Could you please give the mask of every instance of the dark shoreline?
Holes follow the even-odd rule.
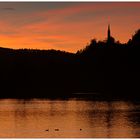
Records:
[[[97,101],[135,101],[140,102],[140,96],[136,95],[130,96],[131,95],[127,96],[123,96],[125,95],[120,96],[116,95],[99,94],[83,93],[85,94],[81,93],[83,94],[72,94],[60,96],[61,95],[57,95],[39,96],[41,97],[37,96],[19,96],[21,97],[13,96],[0,96],[0,99],[14,99],[25,100],[40,99],[55,100],[68,100],[72,99],[77,100],[82,100]]]

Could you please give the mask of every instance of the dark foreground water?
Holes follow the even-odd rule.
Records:
[[[19,137],[26,138],[24,137],[33,138],[42,138],[40,137],[47,138],[88,138],[88,137],[92,138],[103,137],[101,138],[116,137],[140,137],[140,104],[135,102],[121,101],[114,101],[110,102],[102,101],[91,101],[74,99],[64,100],[40,100],[36,99],[30,100],[3,99],[2,99],[0,101],[0,137]]]

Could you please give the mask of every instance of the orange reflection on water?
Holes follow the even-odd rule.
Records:
[[[16,137],[29,138],[94,138],[125,137],[129,138],[130,137],[139,137],[140,135],[134,130],[138,131],[139,125],[135,119],[135,104],[129,102],[117,101],[110,102],[100,101],[91,101],[71,99],[69,100],[36,100],[38,99],[31,100],[27,100],[29,101],[23,100],[6,99],[4,100],[0,100],[0,125],[1,123],[0,132],[0,137],[11,137],[18,138]],[[137,118],[140,114],[137,109]],[[139,106],[139,104],[136,105]]]

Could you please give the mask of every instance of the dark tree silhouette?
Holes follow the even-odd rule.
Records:
[[[0,97],[3,98],[53,98],[57,97],[57,98],[80,97],[84,96],[84,98],[97,99],[117,99],[121,98],[128,99],[140,99],[139,90],[140,70],[139,66],[140,62],[140,30],[138,30],[132,37],[128,42],[123,44],[118,41],[116,42],[114,38],[108,33],[108,39],[104,41],[97,41],[96,39],[92,39],[90,43],[84,48],[80,50],[75,53],[70,53],[58,50],[43,50],[21,49],[16,50],[12,49],[0,48]],[[74,94],[76,93],[87,93],[85,94]],[[88,93],[99,93],[95,95]]]

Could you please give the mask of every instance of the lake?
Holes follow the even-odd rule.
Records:
[[[37,99],[28,100],[6,99],[0,99],[0,137],[13,138],[114,138],[118,137],[123,138],[129,138],[140,137],[140,102],[118,101],[93,101],[89,100],[79,99],[72,98],[72,99],[63,100]]]

